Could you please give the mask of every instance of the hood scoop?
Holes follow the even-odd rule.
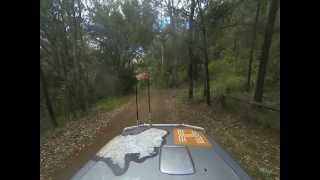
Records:
[[[184,175],[191,174],[195,173],[194,166],[189,150],[184,146],[179,146],[165,145],[161,148],[160,159],[160,171],[163,173],[175,175]]]

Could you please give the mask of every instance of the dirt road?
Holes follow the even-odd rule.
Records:
[[[153,90],[151,93],[151,101],[152,123],[186,123],[201,126],[206,128],[209,134],[213,136],[217,142],[221,144],[249,173],[257,179],[277,179],[280,173],[279,164],[280,160],[279,147],[279,134],[273,131],[256,128],[240,121],[234,116],[217,113],[212,107],[208,108],[203,104],[182,104],[176,96],[182,92],[177,93],[177,90]],[[136,125],[136,114],[135,97],[131,97],[128,103],[121,108],[109,121],[105,127],[101,127],[98,132],[94,135],[94,140],[87,146],[80,151],[69,157],[64,162],[64,166],[55,168],[55,171],[49,176],[54,180],[67,180],[76,172],[80,169],[82,165],[95,155],[96,152],[112,138],[120,133],[123,128],[129,126]],[[139,116],[141,120],[147,120],[148,114],[148,108],[146,92],[141,92],[139,95]]]
[[[136,112],[135,99],[136,98],[132,97],[122,110],[115,115],[110,121],[107,127],[102,128],[98,134],[96,134],[95,142],[86,148],[75,157],[71,157],[66,166],[61,169],[57,169],[53,174],[53,179],[58,180],[66,180],[70,178],[82,165],[95,155],[98,150],[110,140],[121,132],[123,128],[129,126],[136,125]],[[154,92],[151,92],[151,101],[152,123],[175,123],[180,122],[176,115],[175,100],[175,91],[158,91]],[[148,108],[146,92],[139,92],[138,98],[139,106],[138,105],[139,113],[139,119],[147,122],[148,114]]]

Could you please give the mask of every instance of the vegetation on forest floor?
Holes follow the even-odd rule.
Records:
[[[206,128],[208,132],[226,151],[230,153],[233,158],[253,177],[258,180],[274,180],[280,178],[280,132],[276,129],[269,128],[259,121],[254,121],[258,117],[263,117],[265,121],[269,121],[273,119],[279,120],[279,114],[269,115],[262,111],[256,113],[252,121],[248,121],[241,110],[245,109],[245,106],[241,105],[235,105],[230,102],[227,108],[221,106],[220,102],[214,101],[211,107],[206,106],[204,101],[198,100],[192,102],[188,101],[187,97],[184,92],[188,91],[185,89],[177,95],[177,104],[179,104],[180,113],[186,114],[183,116],[193,119],[194,125],[198,125]],[[232,109],[228,107],[233,106]]]
[[[126,96],[111,100],[103,100],[97,104],[96,108],[93,109],[90,113],[85,116],[80,118],[73,121],[68,122],[62,126],[48,131],[41,136],[40,143],[40,179],[46,179],[48,175],[54,172],[58,168],[64,167],[70,158],[76,156],[85,148],[96,141],[97,133],[102,129],[108,126],[110,120],[113,116],[121,111],[129,101],[130,96]]]
[[[97,119],[102,120],[100,116],[102,116],[103,113],[107,113],[112,111],[120,107],[125,104],[129,101],[130,96],[129,95],[127,96],[119,97],[105,98],[98,101],[95,106],[92,107],[90,111],[88,111],[88,113],[82,115],[82,117],[76,118],[72,121],[64,121],[60,120],[61,127],[54,129],[49,130],[41,136],[41,141],[39,142],[45,142],[47,138],[50,138],[50,136],[54,136],[54,137],[58,135],[64,131],[68,125],[68,123],[71,123],[75,121],[81,121],[79,122],[80,124],[83,120],[85,121],[89,121],[92,119]]]
[[[105,98],[101,100],[99,100],[96,104],[95,110],[96,108],[99,111],[110,111],[122,105],[129,100],[128,99],[129,96],[124,96],[126,97],[117,97]]]

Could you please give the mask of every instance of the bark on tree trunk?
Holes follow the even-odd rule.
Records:
[[[234,39],[234,56],[235,58],[233,62],[234,69],[236,72],[237,68],[237,63],[239,55],[239,43],[237,37]]]
[[[210,85],[208,65],[209,59],[207,50],[207,46],[206,29],[203,14],[201,7],[198,0],[197,0],[201,21],[201,28],[203,36],[203,42],[204,46],[203,49],[205,59],[204,63],[205,69],[205,81],[204,85],[206,98],[206,102],[209,107],[211,105],[210,96]]]
[[[195,0],[191,0],[191,12],[189,18],[189,23],[188,38],[189,42],[188,43],[189,61],[189,67],[188,71],[189,81],[189,98],[190,100],[193,99],[193,65],[194,67],[193,58],[194,58],[193,51],[193,20],[195,5]]]
[[[44,96],[46,104],[50,118],[51,122],[54,127],[54,128],[58,127],[58,123],[57,123],[55,115],[53,111],[52,105],[49,95],[47,86],[46,79],[44,76],[43,70],[42,69],[40,64],[40,80],[42,85],[42,89]]]
[[[253,55],[255,47],[256,38],[257,26],[258,21],[260,12],[260,2],[261,4],[260,0],[257,0],[256,12],[254,24],[253,30],[253,34],[251,35],[253,35],[251,43],[251,48],[249,58],[248,70],[247,83],[246,88],[248,92],[250,90],[251,82],[251,75],[252,67]]]
[[[170,29],[173,41],[173,48],[175,51],[177,47],[176,43],[177,41],[176,32],[175,17],[174,8],[174,2],[173,0],[169,0],[166,2],[169,14],[170,20]],[[175,86],[176,86],[177,76],[177,57],[175,53],[173,53],[172,56],[172,62],[170,67],[172,68],[171,74],[172,80],[172,85]]]
[[[254,101],[261,102],[262,102],[263,95],[263,91],[264,83],[269,56],[269,52],[272,40],[273,30],[276,17],[277,11],[279,7],[279,0],[272,0],[269,11],[269,15],[268,20],[266,27],[264,41],[262,48],[262,52],[261,52],[259,68],[256,86],[254,98]]]
[[[207,90],[206,79],[204,79],[203,84],[204,82],[203,87],[203,97],[205,101],[207,96],[206,93],[207,95]]]

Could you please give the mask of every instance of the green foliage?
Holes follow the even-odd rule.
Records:
[[[125,96],[123,97],[116,97],[104,98],[98,101],[97,102],[95,106],[95,110],[96,109],[103,112],[106,111],[110,111],[118,107],[126,102],[127,102],[128,98]]]
[[[133,92],[133,88],[136,82],[134,76],[133,59],[139,60],[144,52],[146,52],[153,38],[153,27],[155,19],[155,13],[152,5],[152,1],[146,0],[141,3],[136,0],[133,1],[129,0],[122,2],[110,2],[104,3],[96,1],[92,2],[90,6],[85,6],[86,1],[72,1],[64,0],[60,1],[42,0],[40,8],[40,51],[41,57],[40,62],[46,79],[48,92],[55,116],[65,120],[74,119],[82,114],[87,112],[95,103],[98,99],[124,95]],[[41,119],[43,126],[47,127],[45,123],[49,118],[45,104],[45,99],[41,96]]]
[[[131,71],[123,70],[125,71],[120,72],[119,75],[119,79],[118,88],[121,93],[120,95],[125,95],[130,93],[133,92],[134,88],[134,86],[137,82],[135,78],[134,73]]]
[[[179,1],[170,6],[164,1],[141,0],[109,1],[104,2],[96,1],[73,1],[63,0],[59,1],[47,0],[42,0],[40,4],[40,42],[41,66],[46,77],[48,93],[56,116],[71,119],[79,114],[84,113],[102,99],[124,95],[133,92],[136,82],[133,74],[138,68],[149,71],[151,75],[151,85],[160,88],[169,88],[188,84],[188,67],[190,58],[188,52],[188,25],[190,5],[190,1]],[[207,46],[205,48],[200,24],[199,7],[195,8],[193,40],[193,47],[195,66],[195,80],[196,96],[203,97],[204,70],[204,48],[208,49],[211,94],[214,98],[229,92],[237,92],[244,93],[243,89],[246,83],[250,48],[257,1],[253,0],[245,1],[225,1],[221,0],[215,1],[199,0],[203,11],[205,28],[207,32]],[[275,28],[266,77],[265,95],[269,96],[272,92],[278,92],[280,83],[280,16],[278,15]],[[256,80],[261,46],[264,38],[264,30],[268,15],[269,0],[261,0],[261,15],[258,21],[256,45],[254,53],[251,83],[253,88]],[[41,94],[41,123],[47,127],[46,122],[49,118],[45,101]],[[139,88],[145,88],[146,82],[139,82]],[[278,96],[270,95],[273,99],[277,99]]]
[[[213,61],[209,64],[209,70],[211,79],[210,84],[212,88],[212,95],[218,97],[228,92],[242,90],[245,78],[234,71],[234,66],[232,63],[232,58],[228,57],[224,58],[226,59]]]
[[[270,128],[280,130],[280,117],[279,112],[277,112],[262,108],[254,107],[252,105],[246,104],[246,103],[227,98],[226,101],[225,109],[230,113],[237,115],[239,117],[244,121],[257,124],[264,128]],[[244,98],[240,96],[243,100]]]
[[[96,76],[94,90],[96,94],[98,99],[105,98],[103,97],[113,96],[117,95],[118,92],[116,87],[118,87],[119,82],[119,78],[116,76],[112,74],[103,68],[102,69],[102,70],[98,72]]]

